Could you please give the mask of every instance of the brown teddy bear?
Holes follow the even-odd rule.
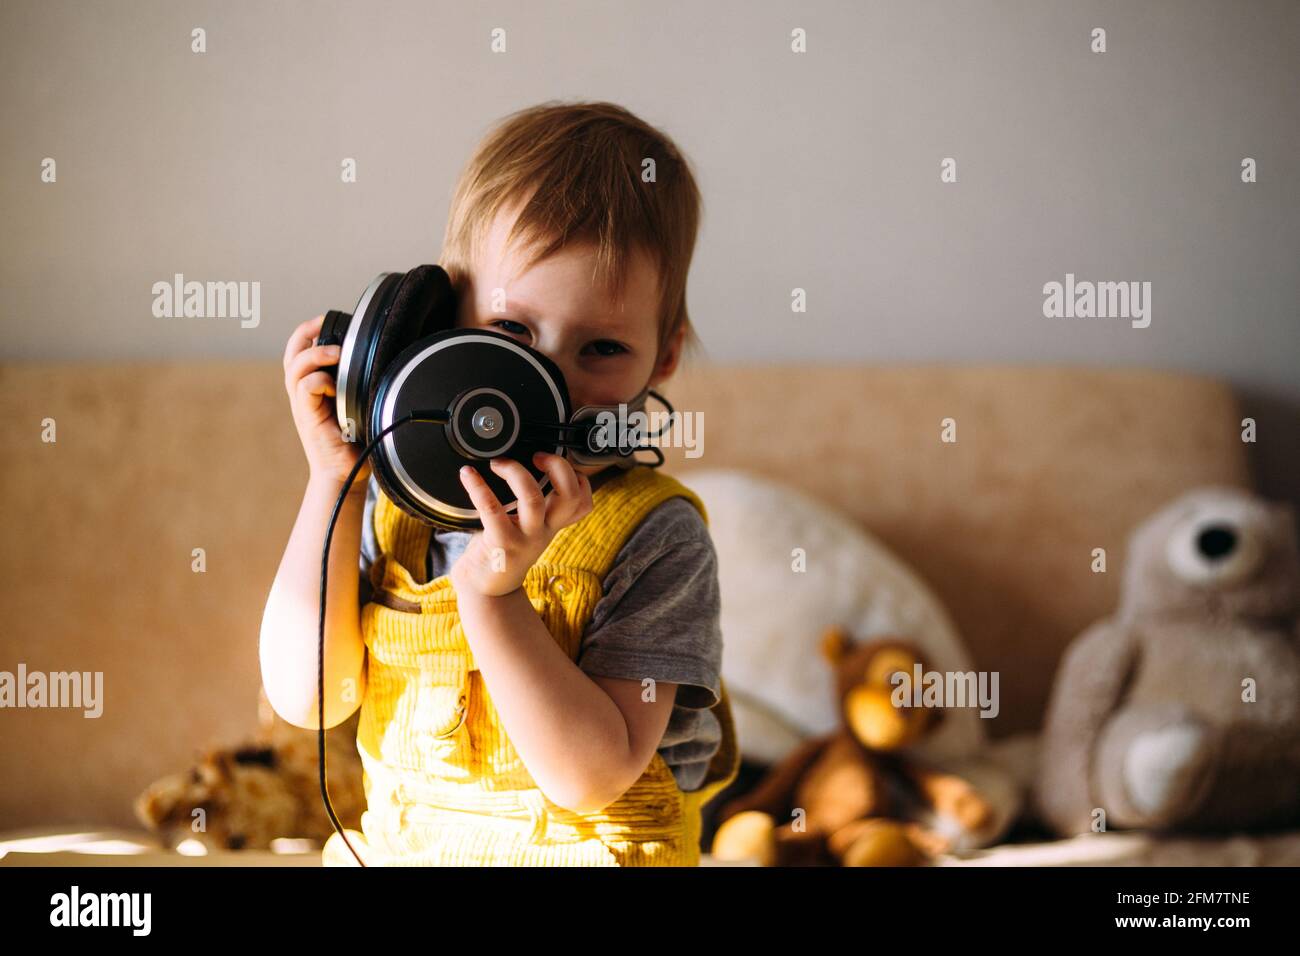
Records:
[[[1093,625],[1072,644],[1061,662],[1045,720],[1036,803],[1041,819],[1062,835],[1115,828],[1167,830],[1220,830],[1300,824],[1300,560],[1291,505],[1269,503],[1238,489],[1210,487],[1188,492],[1146,520],[1130,537],[1119,607],[1116,614]]]
[[[211,850],[267,849],[276,838],[308,839],[320,847],[334,830],[319,792],[318,733],[293,726],[276,715],[262,690],[259,700],[259,730],[254,740],[240,747],[208,749],[200,754],[197,763],[187,771],[162,778],[145,789],[134,802],[135,816],[170,848],[195,839]],[[355,745],[359,712],[325,735],[329,792],[336,816],[343,825],[357,830],[365,805],[360,758]]]
[[[950,849],[958,836],[986,829],[995,810],[964,778],[926,766],[903,751],[944,719],[940,709],[894,706],[892,675],[901,671],[912,677],[914,664],[923,664],[915,649],[905,641],[885,639],[856,645],[842,629],[832,627],[822,640],[822,652],[834,669],[843,720],[841,729],[832,735],[810,739],[770,769],[754,790],[721,806],[718,816],[720,823],[711,852],[720,861],[756,860],[768,866],[815,865],[874,866],[919,865]]]

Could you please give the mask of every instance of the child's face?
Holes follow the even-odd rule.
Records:
[[[548,356],[562,370],[574,410],[584,405],[628,402],[647,386],[653,387],[671,375],[679,358],[683,336],[678,334],[665,348],[665,355],[656,355],[658,340],[656,268],[647,255],[634,258],[621,301],[614,301],[593,285],[595,246],[569,246],[522,273],[523,255],[504,245],[517,210],[504,210],[496,219],[480,247],[459,304],[456,328],[486,328],[507,334]],[[605,467],[573,465],[576,471],[590,475]],[[498,298],[499,311],[493,311],[495,289],[505,290]]]

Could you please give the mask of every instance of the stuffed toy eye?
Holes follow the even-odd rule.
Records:
[[[1249,524],[1224,517],[1209,516],[1190,521],[1169,538],[1165,555],[1170,567],[1179,578],[1191,584],[1228,584],[1247,578],[1260,566],[1263,550],[1259,531]]]

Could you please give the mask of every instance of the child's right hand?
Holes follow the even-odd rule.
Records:
[[[318,346],[314,345],[325,316],[319,315],[298,326],[289,337],[284,356],[285,385],[297,431],[308,460],[312,478],[331,480],[341,486],[353,468],[362,449],[360,442],[352,443],[345,441],[338,424],[335,408],[336,383],[330,372],[322,370],[339,362],[340,346]],[[368,463],[359,472],[353,487],[363,487],[371,471]]]

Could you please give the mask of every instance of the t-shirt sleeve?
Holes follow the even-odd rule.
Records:
[[[363,514],[359,566],[359,605],[363,606],[371,600],[372,590],[369,578],[369,568],[378,557],[379,548],[374,528],[374,512],[377,500],[378,488],[377,480],[372,475],[368,480]]]
[[[703,518],[688,500],[679,496],[659,504],[626,541],[604,581],[602,598],[598,602],[583,639],[577,664],[586,674],[640,680],[647,678],[679,684],[675,705],[693,709],[708,709],[719,701],[722,642],[716,553]]]

